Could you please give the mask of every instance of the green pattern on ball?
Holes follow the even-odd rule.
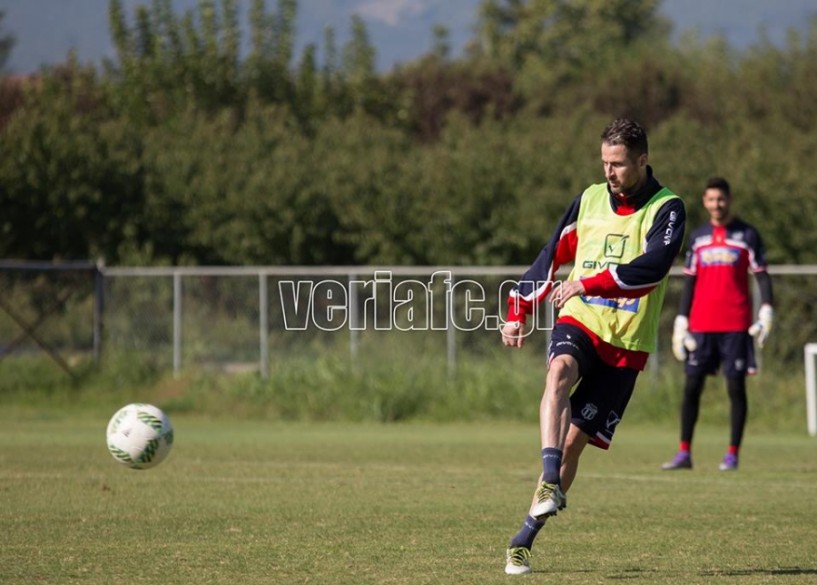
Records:
[[[159,447],[161,439],[150,439],[146,444],[142,452],[137,459],[135,463],[142,464],[150,463],[154,457]]]
[[[163,427],[163,423],[161,419],[149,413],[140,410],[137,414],[138,419],[152,428],[157,432],[161,432]]]
[[[167,454],[174,440],[174,436],[171,424],[163,412],[151,405],[142,403],[132,403],[116,413],[108,424],[108,449],[112,456],[119,462],[133,469],[147,469],[162,461]]]
[[[109,443],[108,448],[110,452],[116,459],[129,464],[135,463],[127,452]]]

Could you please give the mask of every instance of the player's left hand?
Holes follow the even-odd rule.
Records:
[[[774,314],[773,308],[768,304],[763,304],[760,308],[758,314],[758,319],[748,330],[749,334],[755,338],[759,348],[763,348],[764,345],[773,326]]]
[[[685,362],[689,353],[697,349],[697,343],[694,338],[689,332],[688,317],[684,315],[677,315],[674,321],[672,339],[672,351],[677,360],[681,362]]]
[[[570,298],[584,294],[586,291],[583,283],[579,280],[570,280],[568,281],[564,281],[554,287],[553,291],[551,292],[549,300],[557,308],[561,309]]]

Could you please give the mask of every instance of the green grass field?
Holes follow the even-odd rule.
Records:
[[[673,453],[677,429],[622,425],[612,451],[589,450],[569,497],[569,508],[547,524],[534,549],[534,576],[505,577],[503,551],[524,517],[538,469],[537,427],[526,423],[408,424],[290,423],[221,420],[213,422],[181,415],[174,417],[176,444],[168,459],[152,471],[131,471],[114,462],[104,446],[105,419],[71,421],[56,412],[23,411],[0,418],[0,584],[19,584],[319,584],[546,583],[573,584],[631,582],[656,584],[733,583],[817,583],[817,443],[804,434],[747,434],[741,471],[730,475],[716,471],[727,430],[711,427],[699,429],[693,472],[661,472],[658,465]]]

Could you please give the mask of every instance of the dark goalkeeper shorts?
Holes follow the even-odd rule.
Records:
[[[724,376],[728,378],[740,377],[749,374],[755,374],[757,370],[753,339],[747,332],[724,332],[720,333],[691,333],[697,344],[695,351],[689,352],[685,367],[686,374],[692,376],[715,375],[722,366]]]
[[[633,391],[639,371],[631,368],[617,368],[604,363],[598,356],[591,340],[582,329],[569,324],[557,323],[554,327],[548,349],[548,363],[558,355],[570,355],[576,359],[579,365],[580,379],[570,397],[571,413],[571,422],[591,437],[590,444],[603,449],[608,449],[612,441],[614,432],[622,418]]]

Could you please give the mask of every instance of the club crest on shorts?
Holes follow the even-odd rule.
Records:
[[[598,409],[596,405],[591,403],[587,403],[582,409],[581,414],[584,420],[591,420],[595,417],[598,412]]]

